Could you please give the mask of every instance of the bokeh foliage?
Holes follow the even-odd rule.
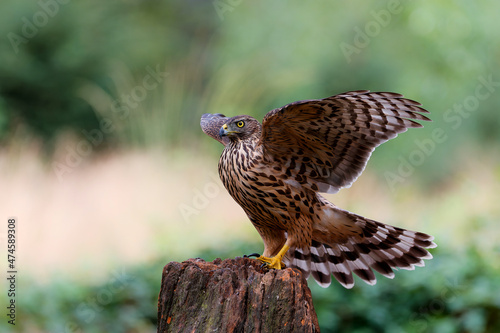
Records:
[[[146,73],[146,67],[179,68],[178,73],[194,70],[185,64],[187,58],[200,52],[213,32],[213,17],[204,15],[203,7],[211,8],[210,4],[200,1],[190,1],[198,6],[198,10],[193,12],[189,2],[154,2],[150,1],[102,2],[94,1],[60,4],[56,1],[22,2],[8,0],[0,4],[2,15],[0,26],[3,35],[0,54],[2,60],[0,64],[0,136],[5,142],[20,125],[27,126],[30,133],[40,138],[50,145],[61,132],[69,129],[81,136],[81,130],[91,130],[99,127],[98,118],[106,115],[98,112],[108,112],[111,105],[96,110],[94,100],[100,97],[94,94],[88,97],[85,93],[88,86],[103,90],[103,94],[108,94],[111,101],[120,99],[121,94],[130,92],[128,85],[134,86],[136,75],[139,81]],[[118,136],[121,145],[127,145],[128,141],[117,131],[105,139],[109,141]],[[143,108],[135,110],[139,117],[148,117]],[[157,103],[158,113],[166,109],[164,103]],[[190,84],[178,80],[182,88],[189,88]],[[168,112],[183,114],[186,110],[179,109]],[[46,8],[39,3],[48,3]],[[173,125],[169,131],[177,129]]]
[[[351,290],[347,290],[334,281],[328,289],[320,288],[311,278],[309,283],[322,332],[437,332],[498,332],[500,328],[500,295],[495,291],[500,290],[500,269],[492,267],[474,248],[470,247],[457,254],[439,250],[433,251],[436,257],[423,268],[418,268],[414,271],[398,271],[393,281],[379,275],[376,287],[370,286],[356,278],[356,286]],[[40,285],[32,280],[18,299],[18,331],[31,332],[36,328],[46,332],[156,332],[156,302],[160,289],[159,278],[164,262],[155,262],[151,264],[125,268],[125,285],[123,289],[109,287],[114,282],[106,281],[101,284],[87,286],[67,280],[55,280],[47,285]],[[206,260],[212,260],[219,256],[232,257],[256,248],[259,244],[240,244],[231,250],[207,251],[198,255]],[[8,332],[11,327],[2,321],[0,327]]]
[[[496,42],[496,2],[480,3],[442,1],[429,3],[409,2],[388,2],[368,4],[357,1],[331,4],[325,1],[299,2],[191,1],[154,2],[150,1],[99,2],[95,1],[59,3],[54,0],[53,17],[41,4],[8,0],[0,3],[2,40],[0,70],[0,136],[5,143],[22,126],[27,126],[31,133],[49,143],[67,128],[82,136],[81,130],[98,129],[98,118],[109,116],[113,101],[122,101],[122,96],[141,83],[148,67],[159,66],[169,74],[169,79],[140,103],[126,119],[115,119],[115,130],[104,139],[122,146],[177,143],[199,135],[198,118],[203,112],[248,113],[260,118],[269,110],[298,99],[319,98],[349,90],[362,89],[397,91],[422,102],[431,112],[435,122],[417,135],[429,135],[433,126],[443,126],[449,136],[447,143],[437,148],[442,152],[453,150],[465,143],[498,142],[500,121],[495,112],[499,104],[499,95],[495,94],[466,115],[458,131],[442,118],[445,112],[474,92],[480,76],[498,78],[500,45]],[[380,152],[379,164],[395,151],[401,153],[415,137],[411,133],[394,142],[390,153]],[[448,164],[442,153],[430,157],[432,164]],[[33,37],[26,37],[27,21],[36,29]],[[23,43],[13,42],[13,34],[25,38]],[[38,19],[40,11],[48,13],[46,21]],[[346,51],[346,45],[355,48],[356,52]],[[100,103],[104,94],[109,98]]]

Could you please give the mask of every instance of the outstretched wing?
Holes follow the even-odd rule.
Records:
[[[416,120],[430,121],[423,113],[429,113],[418,102],[403,98],[401,94],[386,92],[353,91],[318,100],[298,101],[270,111],[263,120],[263,130],[260,142],[263,146],[266,153],[274,158],[285,169],[288,176],[293,177],[299,182],[321,192],[336,193],[341,187],[349,187],[363,171],[372,152],[376,147],[412,127],[423,127]]]

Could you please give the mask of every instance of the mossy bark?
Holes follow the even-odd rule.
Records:
[[[261,267],[256,260],[244,258],[217,260],[206,262],[200,259],[191,259],[181,263],[173,262],[166,265],[163,271],[161,287],[158,303],[158,332],[320,332],[309,288],[301,273],[297,269],[269,270]]]

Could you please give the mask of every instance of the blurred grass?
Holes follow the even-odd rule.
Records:
[[[169,261],[181,261],[191,257],[201,257],[206,260],[231,257],[262,250],[261,240],[241,210],[220,185],[215,174],[217,159],[198,154],[194,159],[187,151],[170,152],[154,151],[116,154],[83,165],[61,184],[42,166],[19,152],[11,152],[8,164],[0,164],[0,181],[12,190],[0,198],[2,212],[17,207],[32,207],[32,217],[18,208],[20,225],[19,236],[23,246],[18,249],[22,272],[19,276],[18,323],[14,330],[4,322],[0,323],[1,331],[38,332],[64,332],[65,326],[78,328],[85,332],[154,332],[156,305],[162,267]],[[391,193],[383,177],[369,166],[365,173],[352,187],[329,197],[338,206],[383,222],[435,235],[438,248],[432,251],[434,258],[412,272],[398,271],[393,281],[380,276],[377,286],[368,286],[358,280],[354,289],[346,290],[334,282],[328,289],[318,288],[312,280],[310,284],[322,331],[369,332],[387,331],[424,332],[496,332],[499,326],[500,300],[495,292],[500,286],[498,203],[500,180],[496,156],[481,161],[464,161],[448,185],[432,192],[422,189],[411,179],[397,190]],[[193,215],[183,216],[180,210],[183,204],[197,210]],[[44,188],[43,197],[20,195],[33,192],[40,186]],[[68,196],[68,188],[80,188],[77,200]],[[117,274],[126,278],[122,289],[113,282]],[[201,193],[205,193],[206,203],[198,202]],[[219,190],[207,190],[209,186],[219,186]],[[1,294],[0,302],[6,302],[6,294]]]
[[[299,99],[319,98],[354,89],[388,90],[400,92],[423,103],[431,112],[435,123],[416,133],[403,136],[393,143],[388,153],[381,151],[374,159],[378,168],[384,168],[387,157],[403,153],[417,137],[429,136],[433,128],[442,127],[450,138],[429,158],[430,164],[439,168],[425,166],[421,169],[428,174],[423,179],[439,180],[453,164],[454,151],[466,143],[496,145],[500,139],[497,130],[500,122],[493,111],[500,103],[498,93],[480,102],[480,106],[465,117],[459,130],[455,130],[442,118],[445,112],[475,92],[479,76],[498,78],[499,46],[495,43],[496,3],[470,5],[467,1],[401,4],[399,13],[389,15],[388,22],[358,53],[346,58],[340,47],[341,43],[355,44],[357,28],[364,30],[367,23],[376,22],[376,14],[388,10],[388,3],[367,4],[357,1],[339,5],[317,2],[310,4],[294,1],[292,5],[243,2],[220,18],[210,2],[195,1],[154,4],[148,1],[104,4],[92,1],[61,6],[58,13],[15,53],[7,37],[2,42],[0,69],[0,120],[2,141],[13,140],[20,124],[27,124],[36,135],[51,143],[63,132],[69,129],[82,136],[81,130],[97,129],[99,118],[111,117],[115,129],[96,150],[104,149],[109,144],[120,147],[180,144],[199,141],[201,134],[198,127],[199,116],[207,111],[237,114],[247,113],[260,118],[271,109]],[[170,75],[122,120],[110,111],[113,102],[120,101],[142,82],[148,67],[158,66]],[[22,35],[22,17],[30,18],[41,8],[35,4],[6,1],[0,5],[6,19],[0,25],[0,31]]]

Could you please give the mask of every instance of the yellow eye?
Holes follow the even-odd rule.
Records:
[[[239,121],[237,124],[237,127],[241,128],[245,125],[243,121]]]

